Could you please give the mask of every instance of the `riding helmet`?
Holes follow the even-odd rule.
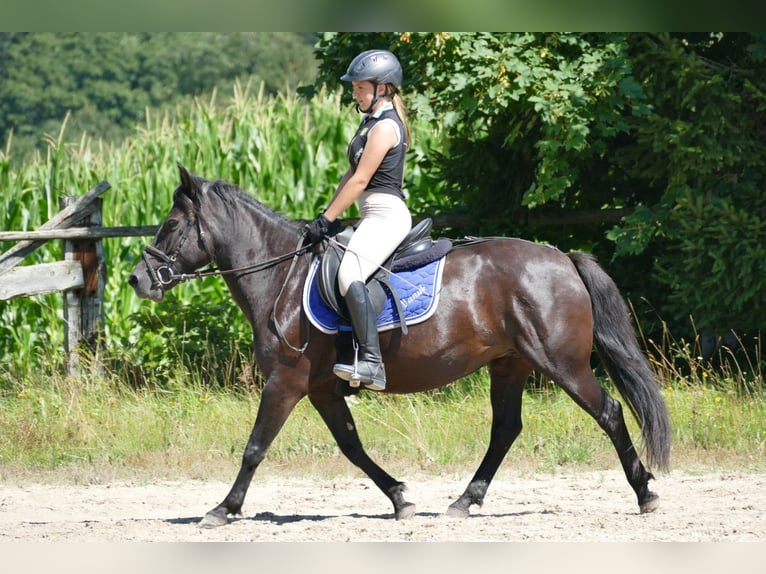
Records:
[[[365,50],[355,57],[349,65],[346,73],[340,79],[344,81],[371,81],[377,84],[392,84],[398,88],[401,84],[403,75],[400,63],[394,54],[389,51],[380,49]]]

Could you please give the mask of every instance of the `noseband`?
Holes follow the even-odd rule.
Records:
[[[173,265],[176,259],[175,255],[170,258],[162,251],[151,245],[147,245],[142,256],[148,272],[152,281],[152,287],[162,289],[166,286],[172,283],[175,272]],[[155,268],[151,265],[147,254],[151,255],[162,262],[163,264]]]

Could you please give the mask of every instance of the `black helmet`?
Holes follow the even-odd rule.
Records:
[[[371,81],[376,84],[392,84],[397,88],[401,85],[403,73],[400,63],[394,54],[386,50],[375,49],[362,52],[353,59],[346,72],[340,79],[344,81]]]

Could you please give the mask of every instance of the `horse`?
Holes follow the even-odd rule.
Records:
[[[394,328],[380,333],[380,344],[389,382],[382,392],[402,394],[432,390],[448,384],[486,366],[490,378],[491,432],[487,451],[466,488],[445,511],[451,517],[469,517],[471,505],[481,506],[494,475],[522,428],[522,398],[527,380],[535,370],[554,382],[597,422],[611,441],[643,515],[659,507],[659,496],[648,487],[654,477],[648,468],[663,471],[669,468],[671,434],[668,411],[648,361],[639,346],[629,309],[616,284],[592,256],[583,252],[565,253],[554,247],[516,238],[497,237],[457,244],[445,257],[439,303],[432,316],[404,331]],[[179,164],[180,183],[173,193],[173,206],[128,279],[137,296],[160,303],[168,290],[190,278],[218,273],[252,326],[254,359],[264,378],[260,403],[236,478],[224,500],[201,518],[201,527],[226,525],[232,516],[239,515],[255,472],[297,402],[306,396],[322,418],[345,457],[367,475],[392,503],[395,520],[409,519],[416,514],[416,505],[404,499],[405,486],[373,461],[363,447],[346,400],[347,390],[333,372],[337,338],[308,323],[302,300],[302,290],[316,247],[304,245],[304,222],[288,219],[232,184],[195,175]],[[594,350],[640,427],[642,447],[637,451],[628,432],[621,403],[599,385],[590,362]],[[209,263],[218,267],[212,271],[199,271]]]

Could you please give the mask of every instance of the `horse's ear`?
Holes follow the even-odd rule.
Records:
[[[178,163],[179,172],[181,180],[181,185],[180,187],[195,204],[199,204],[200,197],[205,191],[205,180],[192,174],[182,165]]]
[[[194,204],[198,206],[207,189],[207,183],[205,179],[192,174],[189,170],[179,163],[178,166],[178,172],[181,177],[181,185],[179,190],[183,192]]]
[[[182,164],[178,163],[177,166],[178,166],[181,183],[182,187],[190,191],[192,191],[194,187],[194,179],[195,179],[192,175]]]

